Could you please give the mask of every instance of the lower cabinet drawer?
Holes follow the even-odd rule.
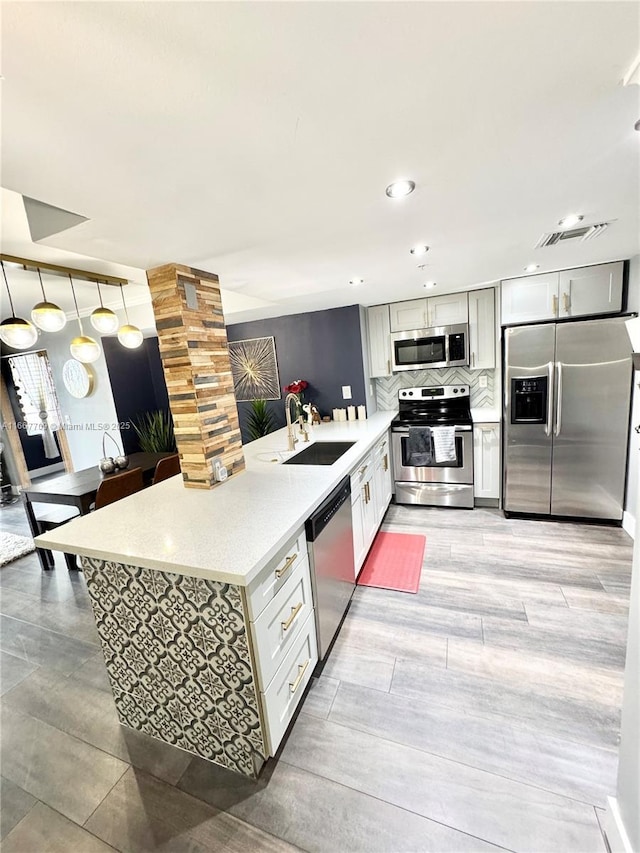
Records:
[[[307,618],[313,611],[313,606],[308,558],[306,557],[296,567],[277,595],[265,608],[254,623],[251,623],[254,653],[256,657],[260,689],[265,690],[305,625]]]
[[[307,546],[304,527],[298,533],[269,563],[251,583],[246,591],[248,611],[251,621],[255,621],[264,608],[274,599],[291,575],[293,570],[307,555]]]
[[[308,683],[318,659],[318,654],[314,614],[312,610],[304,624],[301,635],[289,651],[268,687],[261,695],[269,745],[270,755],[274,755]]]

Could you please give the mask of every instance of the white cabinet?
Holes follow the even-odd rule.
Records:
[[[428,326],[430,327],[451,325],[468,322],[468,313],[467,292],[427,298],[427,304]]]
[[[390,304],[390,328],[392,332],[413,330],[468,322],[468,313],[467,292],[450,294],[436,297],[418,299]]]
[[[375,446],[351,474],[351,498],[355,570],[357,575],[361,569],[391,499],[392,493],[392,484],[391,459],[389,449],[390,436],[388,432],[379,440]]]
[[[615,262],[559,272],[559,317],[569,317],[618,312],[622,309],[623,275],[623,262]]]
[[[389,305],[378,305],[368,308],[368,333],[370,378],[391,375],[390,328]]]
[[[495,315],[495,290],[491,288],[468,292],[469,310],[469,369],[495,369],[495,348],[496,338]]]
[[[409,331],[417,329],[427,328],[429,325],[427,309],[427,298],[423,298],[391,304],[389,307],[390,311],[390,327],[392,332],[399,331]]]
[[[500,423],[479,423],[474,425],[474,497],[482,499],[500,499],[501,469]]]
[[[623,282],[623,261],[549,273],[502,281],[502,324],[531,322],[562,318],[620,312],[622,308]]]
[[[558,304],[559,272],[553,272],[539,275],[523,277],[516,279],[502,281],[502,312],[501,321],[503,325],[554,319],[558,316]]]
[[[376,523],[376,532],[382,521],[392,497],[392,479],[390,445],[389,433],[378,444],[374,451],[374,467],[373,500]]]
[[[375,521],[374,509],[371,498],[374,473],[373,454],[369,453],[351,474],[351,497],[355,571],[358,573],[368,552],[373,536],[372,532]]]

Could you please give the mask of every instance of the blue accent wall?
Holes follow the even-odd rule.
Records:
[[[233,341],[274,336],[281,388],[297,379],[305,379],[310,385],[305,394],[305,400],[316,404],[322,416],[332,414],[333,408],[365,404],[365,379],[363,365],[359,305],[234,324],[227,326],[228,340]],[[285,426],[284,392],[281,399],[269,402],[277,427]],[[246,432],[246,420],[250,407],[249,403],[238,402],[238,406],[243,442],[250,441]],[[342,397],[341,385],[351,385],[352,399],[346,402]]]
[[[162,366],[157,337],[145,338],[138,349],[127,349],[120,344],[116,337],[103,337],[101,341],[109,375],[116,411],[120,423],[131,423],[146,413],[157,410],[169,411],[169,400]],[[137,434],[133,428],[121,428],[121,435],[125,454],[129,454],[140,450]]]

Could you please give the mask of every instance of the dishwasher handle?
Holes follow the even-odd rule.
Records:
[[[351,490],[350,477],[346,477],[311,515],[305,524],[306,538],[308,542],[312,542],[316,540],[320,534],[330,522],[333,517],[340,509],[346,501],[350,500]]]

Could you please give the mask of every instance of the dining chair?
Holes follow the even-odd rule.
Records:
[[[144,485],[142,469],[138,467],[131,470],[118,474],[111,475],[102,480],[97,490],[94,508],[99,509],[123,498],[142,490]]]
[[[152,482],[153,485],[181,473],[179,454],[175,454],[159,460],[156,466]]]
[[[54,529],[80,516],[77,509],[65,506],[53,506],[49,504],[37,504],[31,504],[35,514],[39,532],[43,533]],[[78,570],[76,555],[64,552],[65,561],[69,570]],[[47,550],[48,558],[53,569],[54,560],[52,552]]]

